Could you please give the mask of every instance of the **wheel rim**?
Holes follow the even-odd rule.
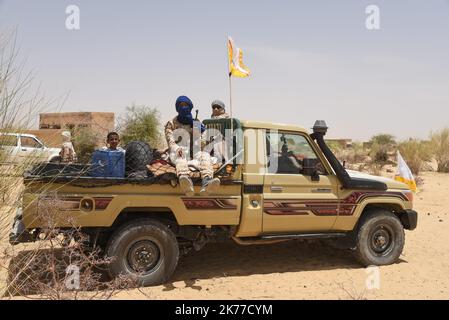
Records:
[[[370,247],[373,253],[379,256],[385,256],[389,254],[393,250],[395,241],[394,236],[393,230],[387,225],[379,225],[371,231],[370,240]]]
[[[149,239],[147,238],[138,240],[129,245],[126,251],[126,263],[128,268],[130,272],[135,273],[146,275],[157,270],[162,263],[163,259],[163,251],[160,249],[162,248],[159,244],[155,239]]]

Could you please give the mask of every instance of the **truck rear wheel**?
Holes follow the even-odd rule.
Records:
[[[167,226],[156,220],[148,219],[141,219],[130,222],[118,229],[112,236],[107,246],[106,253],[112,260],[109,265],[109,272],[112,277],[116,277],[120,275],[128,276],[135,280],[139,286],[145,286],[158,285],[166,282],[172,274],[177,266],[179,255],[179,249],[176,237],[172,231]]]
[[[356,247],[355,252],[358,259],[364,266],[375,265],[387,265],[396,262],[401,254],[404,246],[405,240],[404,229],[399,219],[390,211],[380,208],[372,209],[363,216],[356,235]]]

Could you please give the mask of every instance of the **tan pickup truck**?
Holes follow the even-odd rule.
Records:
[[[192,249],[199,250],[209,242],[233,240],[240,245],[269,244],[281,241],[308,239],[328,239],[351,250],[363,265],[384,265],[396,262],[403,250],[405,240],[404,229],[413,230],[417,225],[417,213],[412,210],[413,194],[405,184],[385,178],[347,171],[323,141],[328,128],[324,121],[316,121],[312,134],[300,127],[289,125],[225,119],[205,120],[206,127],[223,133],[231,127],[235,135],[224,145],[229,155],[216,175],[222,180],[218,194],[200,196],[198,181],[194,181],[196,194],[190,197],[184,196],[176,182],[176,177],[165,174],[143,178],[91,178],[75,165],[62,168],[57,164],[48,164],[26,174],[22,208],[18,209],[10,237],[11,244],[40,240],[46,223],[39,213],[50,208],[57,211],[60,229],[72,227],[66,223],[68,217],[88,236],[92,246],[99,246],[107,256],[113,257],[108,269],[113,277],[122,274],[136,276],[142,285],[153,285],[166,282],[176,268],[180,254]]]

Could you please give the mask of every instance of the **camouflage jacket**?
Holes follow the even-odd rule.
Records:
[[[174,131],[178,129],[182,129],[186,131],[190,135],[190,139],[192,139],[193,130],[191,126],[187,124],[183,124],[179,122],[176,115],[172,120],[167,122],[165,126],[165,135],[166,139],[170,152],[174,152],[178,149],[179,145],[182,141],[182,137],[174,134]],[[200,137],[201,149],[205,147],[206,141],[206,137],[204,132]],[[184,142],[181,146],[186,146],[186,142]]]
[[[61,161],[65,163],[72,163],[77,162],[77,156],[73,147],[73,144],[70,142],[64,142],[62,146],[61,150],[59,154],[61,157]]]

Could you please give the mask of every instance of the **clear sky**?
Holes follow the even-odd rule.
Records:
[[[211,100],[220,99],[229,104],[226,39],[229,34],[243,50],[245,64],[253,71],[250,79],[233,78],[234,116],[244,119],[288,123],[311,127],[316,119],[326,119],[330,137],[365,139],[379,132],[390,132],[400,139],[414,137],[426,138],[431,130],[437,130],[449,125],[449,0],[416,1],[412,0],[272,1],[213,1],[209,0],[173,1],[38,0],[0,0],[0,30],[17,27],[22,56],[27,59],[27,66],[33,69],[47,96],[56,97],[71,92],[61,111],[105,111],[123,113],[126,106],[135,103],[159,108],[163,122],[174,116],[174,101],[178,95],[185,94],[191,98],[203,119],[209,116]],[[67,5],[78,5],[80,9],[80,30],[70,31],[65,26]],[[365,8],[372,3],[380,8],[380,30],[367,30]]]

